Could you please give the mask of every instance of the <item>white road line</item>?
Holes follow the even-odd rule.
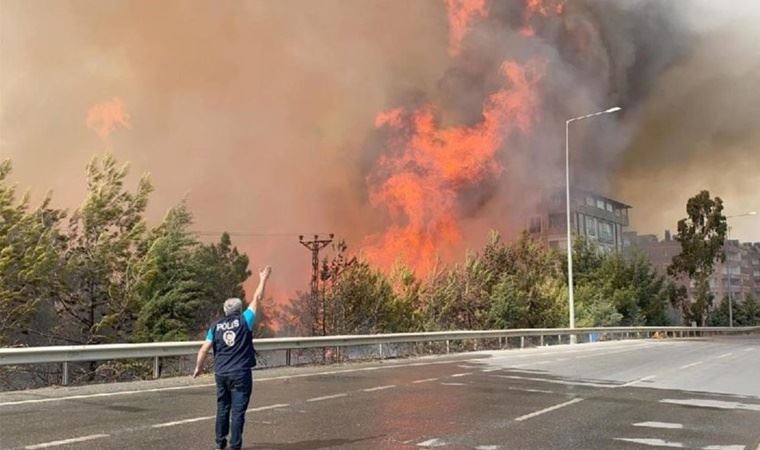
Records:
[[[445,442],[439,439],[435,438],[422,442],[418,443],[417,446],[422,447],[429,447],[427,448],[445,446],[446,444]]]
[[[163,423],[151,425],[150,428],[162,428],[179,425],[197,422],[207,420],[215,419],[216,416],[202,416],[204,417],[199,417]],[[254,408],[250,408],[245,412],[250,413],[286,407],[290,406],[290,404],[274,404]]]
[[[521,422],[538,416],[561,408],[583,401],[583,398],[575,398],[571,400],[551,407],[550,407],[528,414],[519,417],[514,420],[520,422]]]
[[[252,408],[248,409],[247,412],[255,412],[268,410],[282,408],[288,407],[291,405],[289,404],[272,404],[274,405],[270,405]]]
[[[716,359],[721,359],[733,355],[733,352],[729,352],[718,356]]]
[[[557,394],[553,391],[537,389],[523,388],[512,387],[508,387],[508,390],[510,390],[522,392],[539,393],[550,394]]]
[[[364,389],[362,390],[365,392],[371,392],[389,389],[397,387],[396,385],[387,385],[383,386],[380,386],[372,388]]]
[[[306,400],[308,402],[315,402],[333,399],[345,397],[349,394],[345,393],[340,393],[342,394],[337,394],[319,397],[317,397]]]
[[[450,376],[450,377],[455,378],[467,376],[472,375],[472,373],[470,372],[466,373],[459,373],[451,375]]]
[[[746,352],[749,352],[755,350],[754,348],[748,348],[743,350]],[[757,448],[760,450],[760,447]]]
[[[683,443],[667,441],[661,439],[653,438],[614,438],[614,440],[653,446],[662,447],[681,448],[685,448]]]
[[[151,428],[161,428],[179,425],[184,424],[197,422],[201,421],[214,419],[217,416],[207,416],[203,417],[200,417],[182,420],[176,421],[157,424],[151,425]]]
[[[412,384],[416,384],[430,382],[436,381],[440,378],[426,378],[428,379],[423,379],[412,381]]]
[[[138,390],[133,390],[87,394],[75,395],[60,397],[22,400],[16,401],[11,401],[0,403],[0,407],[54,402],[59,401],[75,400],[108,397],[172,391],[202,388],[215,387],[212,383],[183,386],[176,386]],[[372,371],[377,370],[424,366],[432,365],[453,364],[458,361],[435,361],[427,363],[418,363],[391,365],[379,367],[371,367],[341,370],[326,371],[309,373],[257,378],[256,383],[271,381],[312,377],[327,375]]]
[[[648,422],[642,422],[633,424],[633,426],[638,427],[642,427],[664,429],[683,429],[683,424],[663,422],[650,421]]]
[[[629,382],[615,387],[629,387],[637,384],[641,382],[650,380],[655,378],[655,375],[649,375]]]
[[[502,447],[498,445],[481,445],[474,448],[477,450],[498,450]]]
[[[700,361],[684,365],[678,368],[681,369],[686,369],[692,367],[696,367],[694,366],[700,365],[704,363],[704,361]]]
[[[449,382],[444,382],[440,384],[446,386],[464,386],[467,385],[463,383]]]
[[[25,449],[29,450],[52,447],[82,442],[103,438],[111,436],[107,434],[95,434],[91,435],[68,439],[48,442],[44,443],[26,446]]]
[[[502,378],[522,380],[544,382],[548,383],[557,384],[579,386],[584,386],[604,388],[613,388],[619,385],[612,385],[588,382],[582,382],[559,380],[549,379],[537,377],[527,377],[512,375],[491,375],[493,376]]]
[[[746,447],[743,445],[712,445],[704,447],[703,446],[702,450],[745,450]]]
[[[725,401],[702,399],[664,399],[659,401],[661,403],[672,404],[684,406],[688,406],[708,408],[719,409],[745,410],[752,411],[760,411],[760,404],[751,404]]]

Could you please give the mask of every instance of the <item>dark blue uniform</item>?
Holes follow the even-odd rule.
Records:
[[[214,367],[217,389],[216,443],[218,448],[225,448],[229,431],[231,450],[239,450],[242,445],[242,439],[245,417],[253,387],[253,383],[251,370],[256,364],[253,342],[253,324],[255,320],[255,314],[251,309],[247,309],[241,314],[231,314],[215,322],[208,331],[206,340],[213,343]]]

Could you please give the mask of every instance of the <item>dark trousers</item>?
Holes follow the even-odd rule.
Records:
[[[228,434],[230,434],[229,442],[231,450],[240,450],[242,445],[242,437],[245,419],[245,415],[249,402],[253,386],[252,374],[250,370],[233,374],[215,375],[217,390],[216,442],[217,448],[226,448]]]

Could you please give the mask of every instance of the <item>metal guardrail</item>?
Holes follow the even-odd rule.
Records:
[[[524,347],[526,337],[539,337],[542,346],[546,336],[557,336],[560,343],[563,336],[577,336],[600,334],[610,337],[635,338],[650,337],[656,334],[675,337],[712,335],[717,334],[742,334],[760,331],[760,327],[606,327],[602,328],[579,328],[523,329],[468,331],[454,331],[365,335],[351,335],[316,337],[297,337],[258,339],[255,343],[258,352],[286,350],[286,364],[290,365],[292,350],[321,348],[334,348],[378,345],[383,356],[382,345],[395,344],[410,344],[426,342],[445,342],[447,354],[450,350],[450,342],[489,339],[499,339],[520,338],[520,347]],[[62,385],[68,384],[68,362],[78,362],[146,358],[154,358],[154,378],[160,377],[160,358],[165,357],[194,355],[203,341],[183,342],[53,346],[41,347],[0,348],[0,366],[34,364],[63,363]]]

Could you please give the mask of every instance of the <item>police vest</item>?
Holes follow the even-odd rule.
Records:
[[[213,336],[214,372],[221,375],[249,370],[256,365],[256,361],[252,338],[253,334],[246,324],[242,314],[233,314],[216,321],[212,326]]]

